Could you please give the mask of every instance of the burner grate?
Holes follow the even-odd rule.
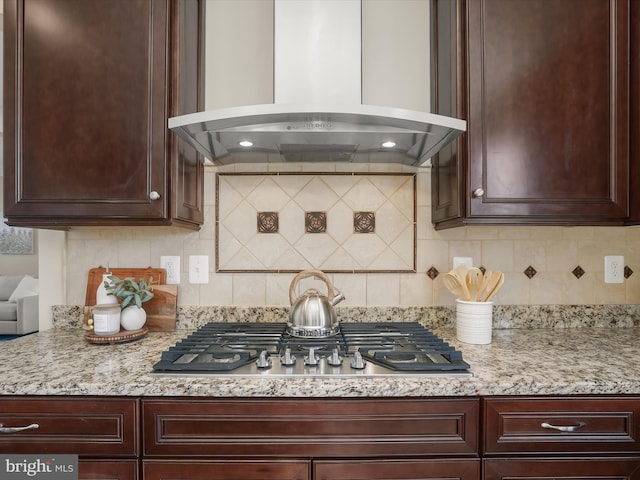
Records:
[[[264,374],[272,364],[279,365],[278,360],[286,349],[297,358],[304,358],[312,348],[315,355],[323,362],[329,363],[329,358],[335,350],[345,359],[344,366],[337,369],[350,376],[359,372],[351,370],[351,359],[358,354],[382,371],[412,374],[469,374],[469,366],[462,358],[462,354],[422,325],[415,322],[343,323],[339,334],[325,338],[310,337],[304,338],[290,336],[287,332],[287,324],[283,322],[273,323],[239,323],[209,322],[161,354],[161,359],[152,368],[157,372],[173,372],[232,373],[243,370],[246,365],[258,370],[267,368],[258,373]],[[331,362],[331,372],[336,371]]]
[[[363,358],[392,370],[411,371],[463,371],[470,368],[469,364],[463,361],[461,353],[422,325],[416,322],[386,322],[370,324],[345,324],[341,325],[342,332],[350,349],[359,351]]]
[[[285,323],[236,323],[210,322],[197,330],[168,350],[162,353],[160,361],[153,366],[154,370],[159,371],[231,371],[242,366],[255,362],[261,351],[265,350],[270,354],[277,354],[280,349],[280,343],[286,327]]]

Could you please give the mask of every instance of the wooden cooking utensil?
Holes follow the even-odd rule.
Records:
[[[457,276],[453,275],[450,271],[444,274],[444,279],[443,279],[445,287],[458,298],[465,300],[468,298],[468,291],[465,284],[460,281]]]
[[[488,302],[494,296],[504,283],[504,275],[501,271],[497,271],[492,273],[487,285],[483,296],[481,301]]]
[[[487,286],[490,278],[492,275],[493,271],[488,269],[484,271],[483,279],[481,289],[478,298],[479,302],[483,296],[483,292],[485,292]]]
[[[470,295],[467,287],[466,278],[467,269],[464,265],[460,265],[449,272],[449,273],[456,278],[461,285],[462,290],[461,294],[459,298],[466,301],[470,301]]]
[[[467,270],[465,278],[467,288],[469,293],[469,297],[471,301],[477,301],[484,285],[484,280],[482,272],[479,268],[473,267]]]

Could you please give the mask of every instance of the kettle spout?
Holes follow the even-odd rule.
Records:
[[[346,299],[345,295],[342,292],[338,291],[337,290],[337,294],[331,299],[330,300],[330,304],[333,306],[337,305],[337,304]]]

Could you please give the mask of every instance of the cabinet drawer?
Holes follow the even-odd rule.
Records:
[[[138,461],[130,459],[126,460],[122,459],[117,460],[111,459],[103,459],[99,460],[80,460],[78,467],[78,480],[137,480],[139,477],[139,468]]]
[[[143,480],[166,480],[178,479],[203,480],[309,480],[310,466],[308,461],[289,461],[285,460],[279,461],[249,461],[181,460],[151,460],[143,462]]]
[[[556,452],[624,453],[640,451],[638,435],[640,412],[640,397],[513,397],[509,398],[484,398],[484,452],[488,454]]]
[[[232,455],[267,456],[322,456],[343,457],[348,456],[450,454],[477,454],[480,400],[474,399],[271,399],[145,399],[143,405],[144,454],[150,456],[228,456]]]
[[[483,461],[483,480],[518,480],[522,479],[541,480],[556,480],[560,478],[564,480],[613,480],[637,480],[640,469],[640,458],[624,458],[616,457],[595,459],[591,458],[571,457],[573,458],[557,459],[543,458],[526,460],[509,458],[489,459]]]
[[[364,460],[360,461],[352,460],[338,461],[322,460],[313,462],[313,480],[399,480],[403,479],[418,480],[446,479],[451,480],[476,480],[480,478],[480,459],[467,459],[445,459],[395,460],[388,459],[384,460]]]
[[[73,454],[95,457],[132,457],[138,455],[139,410],[138,401],[134,399],[111,398],[27,397],[0,397],[0,422],[6,427],[16,427],[37,424],[38,428],[25,430],[14,433],[0,433],[0,450],[4,453],[23,453],[40,454],[44,453]]]

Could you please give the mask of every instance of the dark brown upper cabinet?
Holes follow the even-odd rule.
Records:
[[[630,8],[628,0],[432,0],[432,107],[434,112],[467,119],[468,131],[433,158],[432,185],[432,220],[437,229],[466,225],[534,224],[577,225],[622,225],[629,214],[629,28]]]
[[[630,214],[627,224],[634,225],[640,224],[640,3],[636,0],[630,2],[630,96],[629,100],[630,110],[630,134],[629,138],[630,158]]]
[[[4,214],[11,225],[51,228],[81,225],[173,225],[196,229],[203,223],[203,158],[168,130],[167,119],[172,116],[201,110],[203,105],[204,0],[4,0]]]

